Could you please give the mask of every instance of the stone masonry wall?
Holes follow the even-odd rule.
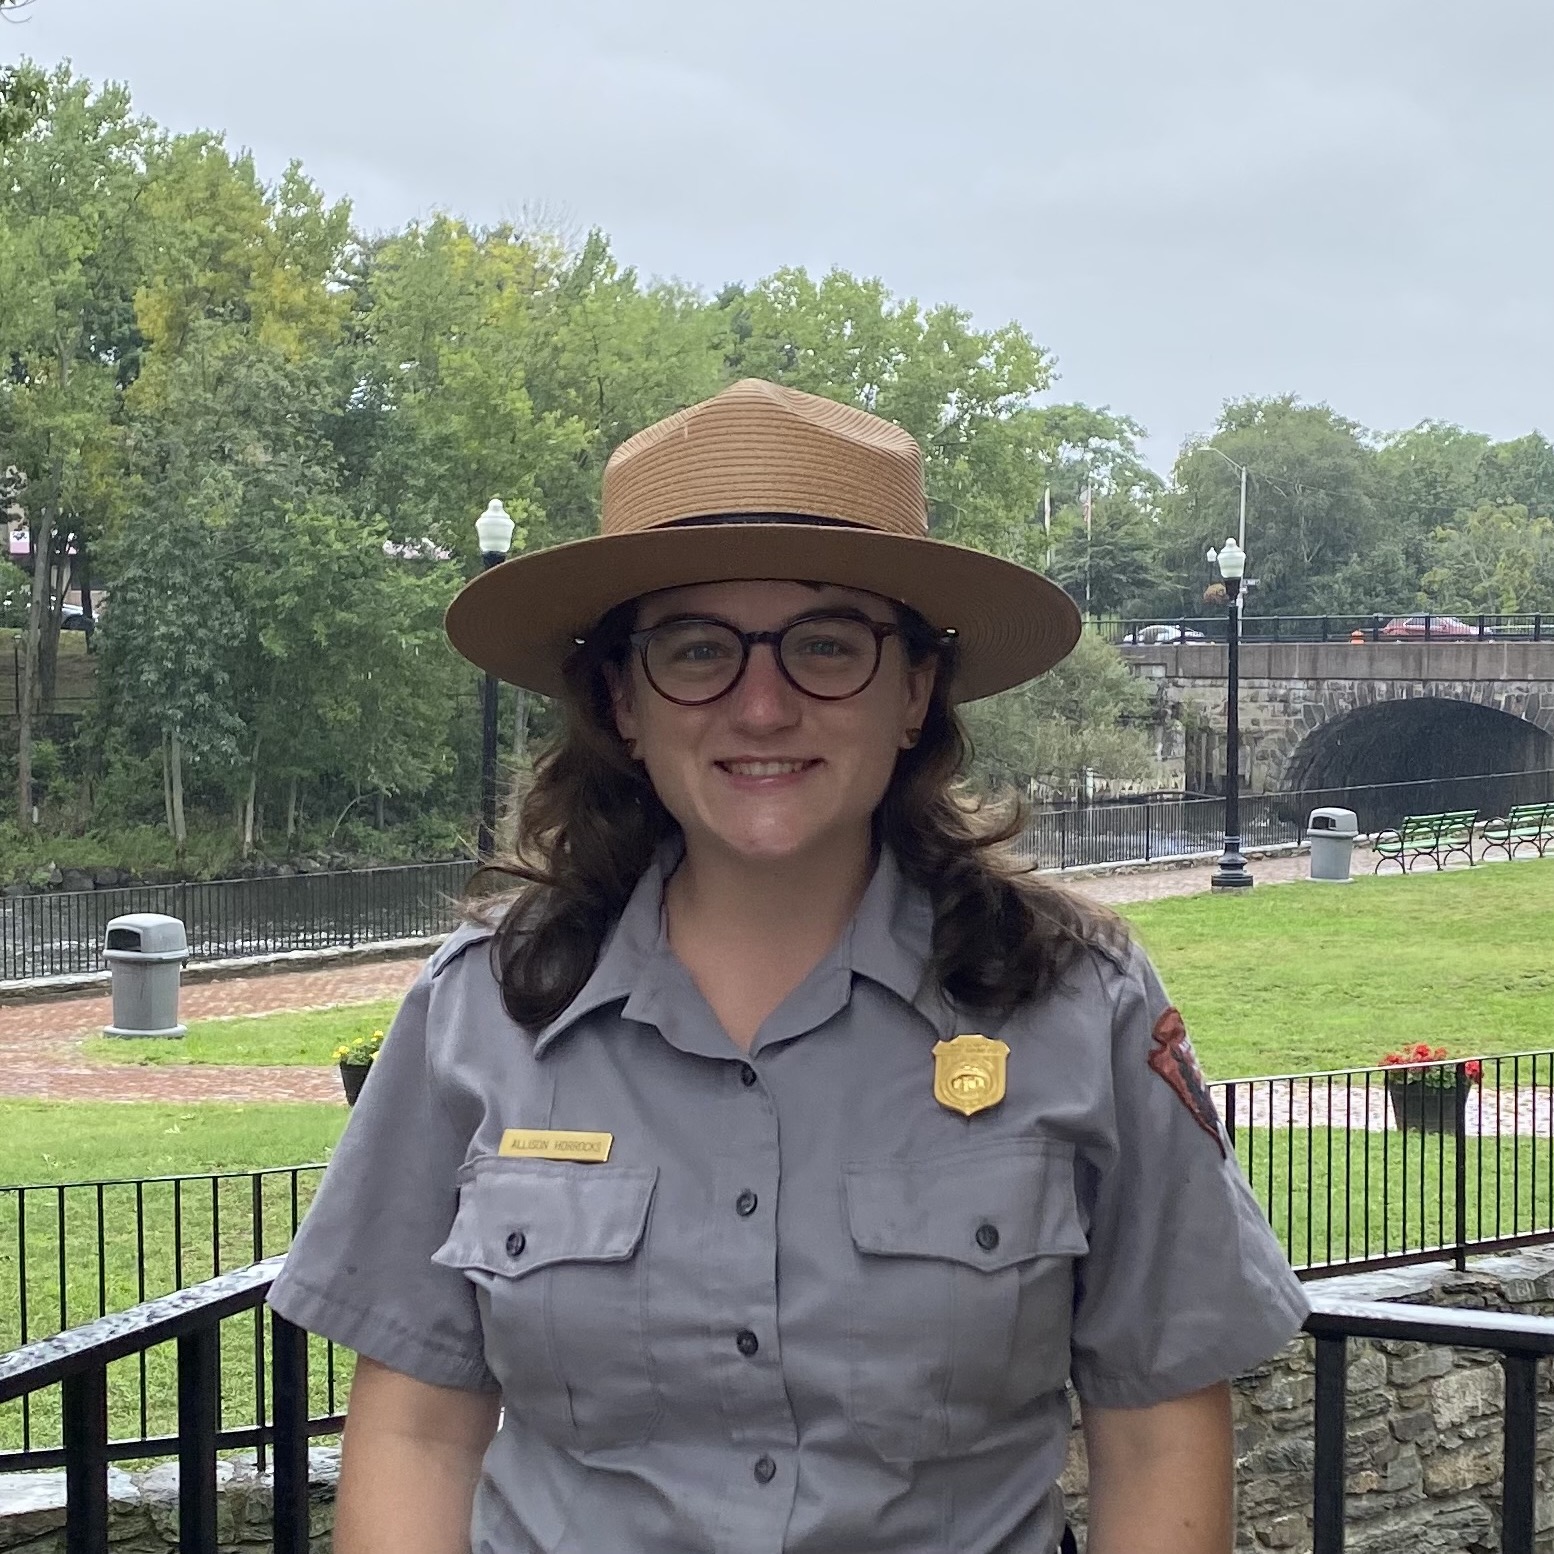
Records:
[[[1503,1374],[1493,1356],[1406,1343],[1350,1343],[1347,1420],[1347,1548],[1351,1554],[1483,1554],[1498,1548]],[[1314,1366],[1311,1341],[1299,1338],[1268,1365],[1235,1381],[1234,1392],[1238,1464],[1238,1554],[1311,1550]],[[1465,1274],[1432,1266],[1323,1281],[1321,1288],[1348,1299],[1412,1302],[1554,1316],[1554,1248],[1480,1260]],[[166,1464],[136,1473],[111,1470],[111,1542],[116,1554],[174,1554],[177,1538],[177,1469]],[[0,1476],[0,1554],[63,1554],[64,1473]],[[270,1480],[236,1458],[220,1465],[219,1537],[222,1554],[266,1554],[270,1546]],[[1540,1371],[1536,1514],[1538,1554],[1554,1554],[1554,1381],[1547,1365]],[[313,1551],[329,1554],[338,1455],[331,1449],[315,1448],[310,1455]],[[1076,1427],[1063,1484],[1082,1547],[1086,1505],[1082,1439]]]
[[[1503,1373],[1496,1357],[1486,1353],[1390,1342],[1350,1341],[1348,1367],[1346,1549],[1352,1554],[1482,1554],[1498,1549],[1503,1415]],[[1311,1549],[1314,1373],[1313,1343],[1302,1337],[1268,1365],[1234,1383],[1238,1493],[1238,1554],[1277,1550],[1298,1554]],[[1554,1315],[1554,1248],[1477,1260],[1466,1274],[1431,1266],[1323,1280],[1320,1288],[1347,1299],[1397,1301],[1543,1315]],[[1539,1373],[1536,1522],[1538,1554],[1554,1552],[1554,1378],[1546,1364]],[[1083,1444],[1076,1429],[1064,1483],[1076,1529],[1085,1514]]]

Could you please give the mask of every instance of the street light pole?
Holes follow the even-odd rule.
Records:
[[[481,802],[477,841],[477,858],[484,863],[493,855],[497,794],[498,680],[489,671],[484,677],[482,692],[482,747],[480,784]],[[509,550],[515,526],[499,498],[493,497],[476,523],[476,531],[483,569],[488,569],[501,563]]]
[[[1207,557],[1217,564],[1224,583],[1227,602],[1227,678],[1225,817],[1224,849],[1211,882],[1213,890],[1250,889],[1254,883],[1243,854],[1239,812],[1239,649],[1241,618],[1238,604],[1246,558],[1241,546],[1233,539],[1228,539],[1218,552],[1210,550]]]

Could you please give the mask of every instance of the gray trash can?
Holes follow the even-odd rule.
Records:
[[[1350,866],[1352,850],[1357,833],[1357,817],[1355,811],[1337,807],[1315,809],[1310,813],[1306,838],[1310,846],[1310,879],[1316,881],[1351,882]]]
[[[177,1020],[181,969],[189,954],[185,924],[175,917],[150,912],[116,917],[107,924],[104,953],[112,978],[112,1023],[103,1029],[108,1037],[183,1037],[187,1028]]]

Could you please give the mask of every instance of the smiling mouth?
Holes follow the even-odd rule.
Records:
[[[759,760],[721,761],[714,763],[721,769],[735,776],[756,778],[781,776],[795,774],[820,763],[811,759],[791,759],[787,760]]]

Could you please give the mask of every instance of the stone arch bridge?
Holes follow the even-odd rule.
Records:
[[[1554,769],[1554,642],[1472,641],[1310,643],[1244,643],[1240,650],[1242,790],[1252,792],[1355,786],[1497,772]],[[1192,642],[1179,645],[1124,645],[1120,650],[1133,671],[1156,689],[1155,724],[1161,761],[1191,791],[1214,792],[1223,787],[1227,652],[1223,644]]]

